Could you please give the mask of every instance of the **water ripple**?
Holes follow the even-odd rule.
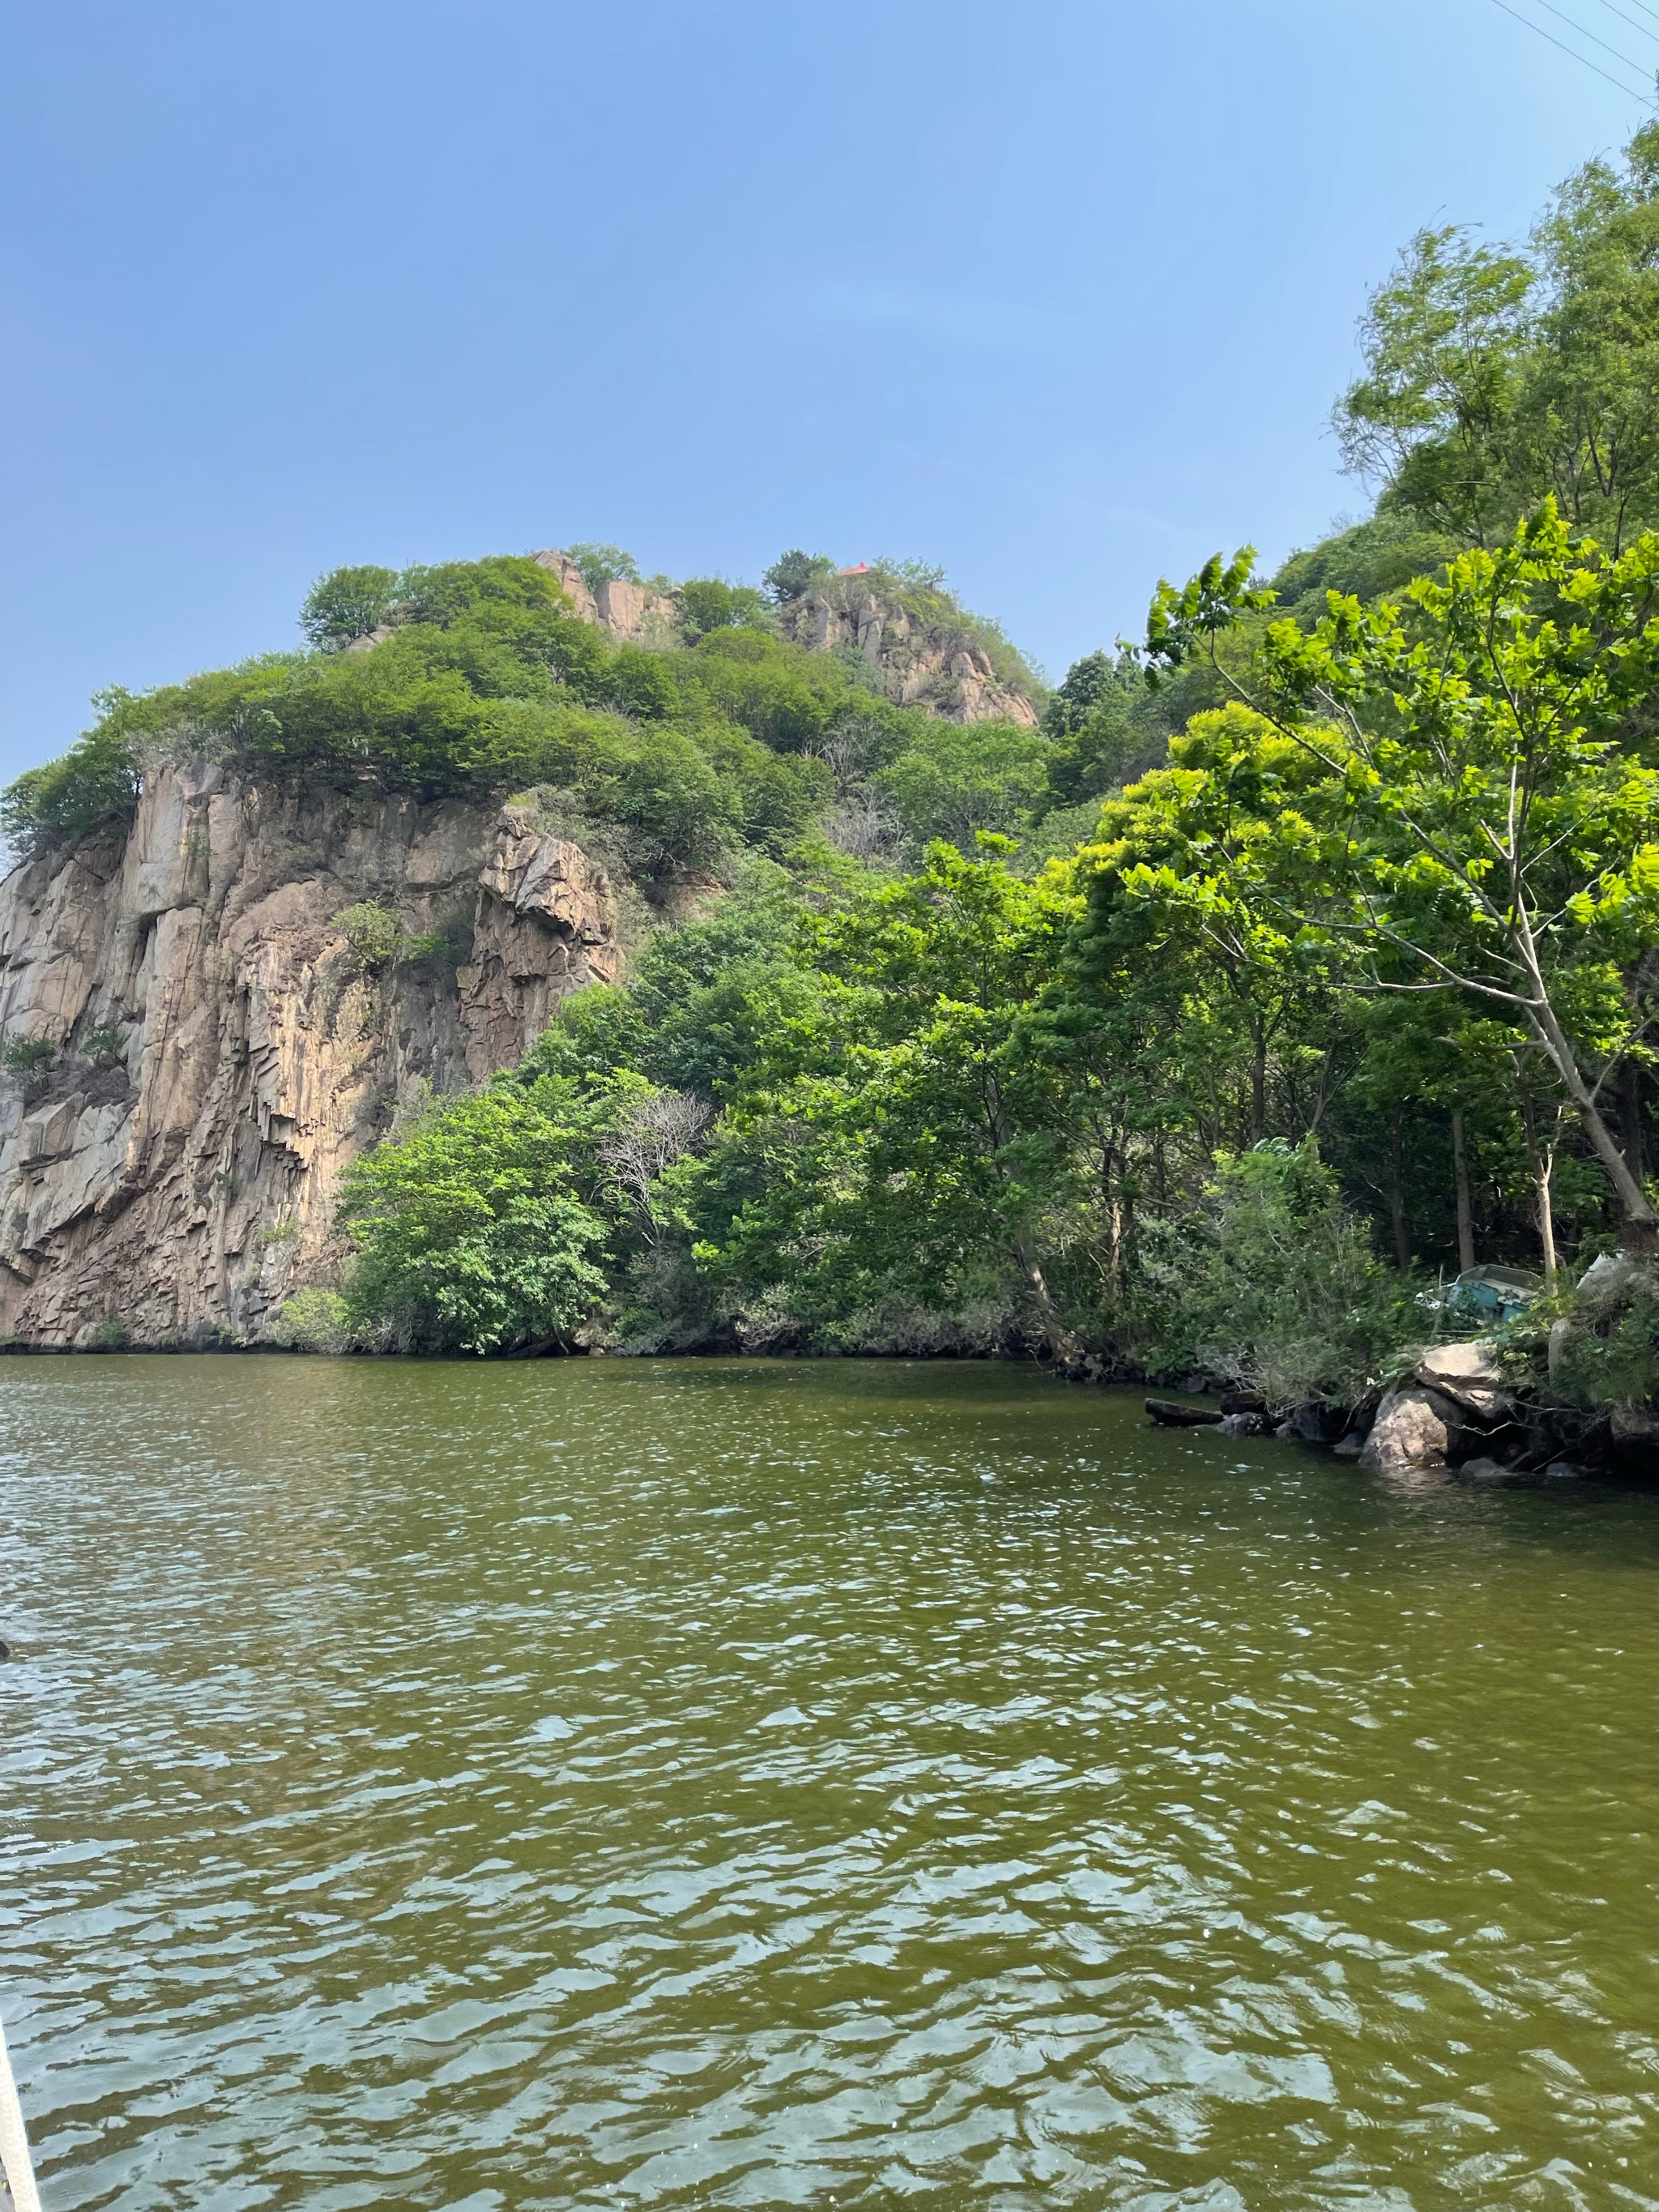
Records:
[[[1659,1510],[1650,1498],[1389,1487],[1287,1447],[1145,1430],[1135,1403],[1010,1369],[790,1363],[428,1364],[120,1358],[8,1364],[0,1376],[0,1624],[24,1656],[0,1674],[0,1988],[52,2208],[276,2207],[1097,2207],[1120,2212],[1659,2211],[1656,1820]]]

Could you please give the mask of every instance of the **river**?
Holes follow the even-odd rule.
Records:
[[[1659,1497],[1595,1486],[1490,1492],[1430,1480],[1396,1488],[1288,1445],[1148,1429],[1137,1401],[1000,1365],[763,1362],[460,1364],[123,1356],[0,1367],[0,1627],[20,1653],[0,1674],[0,1993],[48,2209],[416,2207],[1118,2207],[1139,2212],[1516,2212],[1657,2206]]]

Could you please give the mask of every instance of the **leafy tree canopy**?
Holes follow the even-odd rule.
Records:
[[[643,580],[633,555],[613,544],[580,541],[564,549],[567,556],[579,570],[590,592],[597,592],[602,585],[612,581],[639,583]]]

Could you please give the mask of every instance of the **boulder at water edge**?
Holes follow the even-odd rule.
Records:
[[[1442,1467],[1447,1463],[1449,1451],[1463,1430],[1459,1409],[1450,1400],[1421,1385],[1413,1384],[1387,1394],[1379,1407],[1376,1419],[1358,1462],[1361,1468],[1371,1472],[1390,1472],[1404,1468]]]
[[[1484,1423],[1502,1419],[1513,1411],[1513,1403],[1504,1386],[1502,1375],[1492,1349],[1482,1342],[1474,1341],[1442,1344],[1427,1348],[1417,1364],[1416,1382]]]

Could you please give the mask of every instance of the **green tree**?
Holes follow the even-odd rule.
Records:
[[[1015,836],[1040,808],[1046,790],[1049,745],[1042,734],[1012,721],[997,720],[963,725],[939,720],[927,724],[907,750],[878,774],[874,782],[891,799],[909,836],[919,843],[941,838],[970,852],[978,831]]]
[[[1632,140],[1621,170],[1601,160],[1590,162],[1564,186],[1534,238],[1544,301],[1517,416],[1528,479],[1552,491],[1575,530],[1592,532],[1617,550],[1632,528],[1659,520],[1659,124],[1650,123]]]
[[[771,615],[766,595],[751,586],[732,584],[721,578],[688,579],[680,587],[683,627],[690,642],[714,631],[732,628],[764,628]]]
[[[607,1291],[601,1261],[608,1224],[579,1188],[579,1178],[608,1117],[568,1079],[544,1074],[526,1084],[507,1079],[471,1097],[437,1105],[410,1130],[356,1162],[346,1176],[339,1218],[358,1249],[346,1291],[346,1322],[353,1334],[410,1350],[482,1353],[564,1339]]]
[[[1632,983],[1659,934],[1659,777],[1620,744],[1632,716],[1652,691],[1659,658],[1659,536],[1641,537],[1619,556],[1572,539],[1552,501],[1496,550],[1464,553],[1439,578],[1419,580],[1395,605],[1337,599],[1311,633],[1281,621],[1267,632],[1258,704],[1317,772],[1298,792],[1267,794],[1270,834],[1257,840],[1251,866],[1270,909],[1318,942],[1346,947],[1353,979],[1372,992],[1446,994],[1523,1027],[1549,1065],[1609,1183],[1632,1243],[1659,1243],[1659,1220],[1620,1145],[1604,1104],[1609,1077],[1645,1035],[1651,1012]],[[1206,648],[1237,615],[1261,606],[1243,555],[1227,570],[1217,558],[1181,592],[1161,586],[1148,629],[1153,660],[1166,665]]]
[[[615,544],[580,541],[564,549],[566,556],[577,568],[590,592],[596,593],[603,584],[613,581],[641,582],[641,572],[633,556]]]
[[[374,564],[337,568],[319,578],[308,592],[301,610],[300,626],[312,644],[325,650],[337,650],[370,632],[388,619],[397,604],[400,580],[397,571]]]
[[[1336,426],[1350,466],[1382,485],[1382,504],[1464,543],[1494,545],[1548,493],[1576,531],[1593,533],[1616,552],[1633,530],[1659,520],[1659,124],[1648,124],[1632,140],[1621,166],[1594,160],[1563,185],[1523,253],[1482,245],[1456,226],[1419,233],[1371,301],[1363,331],[1367,370],[1337,404]]]
[[[1051,887],[1022,882],[994,848],[964,855],[938,844],[916,876],[844,902],[809,927],[802,949],[822,980],[775,1020],[693,1195],[708,1263],[750,1295],[782,1288],[807,1322],[829,1327],[895,1295],[955,1310],[980,1292],[1014,1302],[1039,1335],[1057,1343],[1068,1334],[1043,1276],[1040,1221],[1049,1177],[1049,1152],[1032,1116],[1041,1086],[1024,1054],[1011,1048],[1020,1008],[1041,986],[1073,907]]]
[[[1322,773],[1316,759],[1261,715],[1237,702],[1197,717],[1170,745],[1171,768],[1154,772],[1103,810],[1096,841],[1084,856],[1095,928],[1109,932],[1109,915],[1124,902],[1139,911],[1136,958],[1146,967],[1173,967],[1188,976],[1188,1005],[1208,1033],[1207,1051],[1218,1071],[1242,1060],[1249,1078],[1248,1116],[1237,1140],[1252,1146],[1268,1134],[1269,1081],[1273,1056],[1315,1006],[1328,1001],[1339,958],[1331,945],[1299,930],[1285,908],[1297,879],[1298,858],[1281,827]],[[1242,1051],[1217,1049],[1230,1030]],[[1227,1134],[1217,1126],[1212,1142],[1224,1145]]]
[[[1046,769],[1052,804],[1066,808],[1123,784],[1134,774],[1153,766],[1165,750],[1166,732],[1137,658],[1125,650],[1115,657],[1098,651],[1075,663],[1044,705],[1042,727],[1052,747]]]
[[[1385,484],[1393,500],[1460,540],[1481,542],[1510,528],[1520,501],[1510,445],[1529,337],[1528,311],[1536,273],[1526,258],[1484,246],[1455,226],[1419,232],[1407,248],[1391,279],[1373,295],[1362,332],[1367,373],[1338,402],[1334,422],[1348,466]]]
[[[810,556],[799,549],[787,551],[763,573],[763,585],[776,605],[785,605],[805,596],[809,591],[834,575],[834,562],[828,556]]]

